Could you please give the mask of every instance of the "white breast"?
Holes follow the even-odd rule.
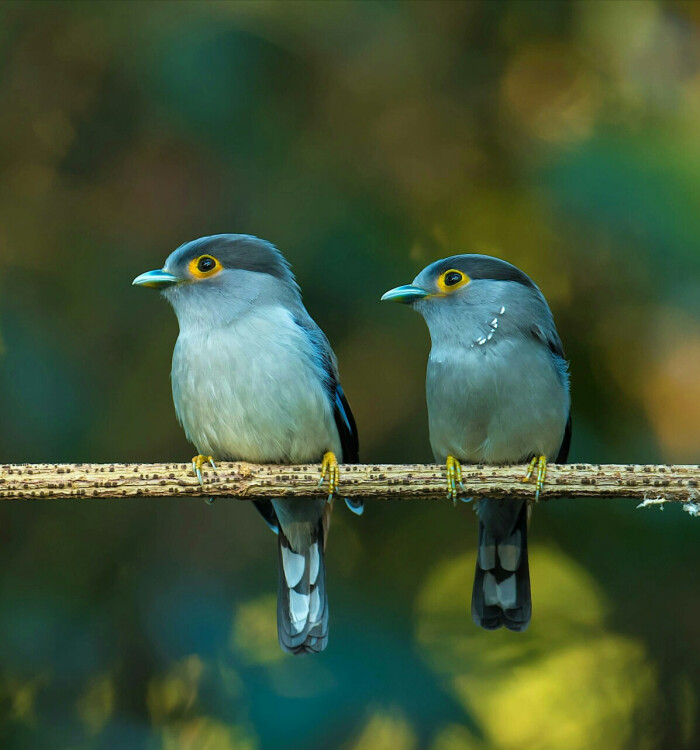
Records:
[[[200,453],[224,460],[246,460],[256,462],[293,463],[319,460],[325,451],[332,450],[340,455],[340,446],[332,409],[323,381],[323,373],[312,345],[284,307],[267,307],[257,314],[250,314],[240,321],[209,330],[189,329],[180,333],[173,355],[172,384],[176,411],[188,437]]]
[[[431,352],[427,375],[427,393],[431,444],[437,461],[443,462],[448,454],[469,462],[501,463],[518,462],[533,454],[541,454],[554,459],[562,442],[569,410],[569,394],[548,350],[537,341],[514,338],[481,346],[436,348]]]

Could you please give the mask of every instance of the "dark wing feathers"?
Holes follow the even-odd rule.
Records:
[[[572,432],[572,421],[571,414],[569,414],[565,430],[565,433],[556,460],[557,464],[567,463],[570,448]]]
[[[334,401],[335,409],[334,414],[343,452],[343,463],[359,463],[359,444],[358,435],[354,418],[342,388],[339,383],[336,384]],[[354,514],[361,515],[364,510],[364,500],[356,498],[345,498],[346,505]]]
[[[357,430],[353,415],[340,383],[335,358],[329,343],[320,328],[309,318],[305,320],[296,317],[295,322],[305,333],[311,342],[318,357],[326,377],[326,388],[334,408],[334,417],[340,440],[343,453],[342,463],[357,463],[359,459],[359,446]]]
[[[343,452],[343,463],[354,464],[359,462],[359,444],[358,435],[354,418],[347,400],[341,385],[337,382],[335,390],[334,404],[335,408],[334,413],[335,420],[339,435]]]
[[[253,501],[254,506],[260,514],[268,526],[275,534],[279,534],[279,523],[275,511],[271,502],[268,498],[263,500],[259,500]]]
[[[355,420],[346,397],[338,379],[337,367],[330,346],[320,330],[324,345],[319,351],[327,377],[327,388],[334,407],[334,418],[340,441],[343,455],[341,462],[351,464],[359,463],[359,440]],[[362,514],[364,510],[364,503],[363,499],[345,498],[346,504],[349,510],[358,515]]]

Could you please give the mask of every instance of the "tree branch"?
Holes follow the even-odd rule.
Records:
[[[317,496],[326,492],[318,486],[319,465],[284,466],[241,463],[221,463],[215,473],[210,467],[204,470],[205,487],[201,490],[189,464],[38,464],[0,465],[0,499],[120,498],[125,497],[231,496],[248,500],[276,497]],[[548,468],[546,485],[541,495],[542,499],[557,497],[637,498],[651,505],[667,502],[679,502],[695,505],[700,496],[700,466],[552,464]],[[445,467],[436,465],[372,465],[342,465],[339,495],[383,499],[446,499]],[[534,485],[523,483],[526,466],[505,466],[463,465],[464,497],[489,497],[534,498]]]

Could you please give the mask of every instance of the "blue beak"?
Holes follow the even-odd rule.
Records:
[[[181,280],[176,276],[160,269],[141,274],[133,280],[132,285],[142,286],[159,289],[171,286],[178,283]]]
[[[419,287],[412,285],[404,285],[392,289],[388,291],[381,297],[381,301],[386,301],[390,300],[403,303],[411,303],[430,296],[430,293]]]

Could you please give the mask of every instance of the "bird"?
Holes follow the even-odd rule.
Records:
[[[547,461],[567,462],[572,430],[569,367],[550,309],[541,291],[530,277],[514,265],[495,257],[477,254],[460,254],[436,261],[422,270],[411,284],[389,290],[380,299],[406,303],[422,314],[432,340],[425,379],[430,442],[436,461],[446,466],[448,495],[455,503],[463,484],[461,462],[476,464],[529,464],[523,481],[535,481],[535,502],[545,484]],[[527,546],[527,534],[531,503],[526,500],[487,498],[474,503],[479,519],[478,549],[471,607],[474,623],[489,631],[504,627],[519,633],[530,624],[532,609]]]
[[[173,308],[179,322],[179,334],[174,348],[171,375],[173,399],[177,417],[199,454],[192,459],[193,471],[203,487],[202,468],[209,463],[215,470],[217,461],[243,461],[278,464],[321,463],[320,485],[327,481],[328,496],[256,500],[255,507],[278,537],[279,576],[277,614],[279,645],[291,654],[318,653],[326,648],[328,640],[328,610],[324,558],[332,506],[340,478],[338,463],[358,463],[358,434],[354,418],[340,382],[337,359],[323,331],[308,314],[289,263],[272,243],[247,234],[220,234],[200,238],[183,244],[170,254],[162,268],[136,276],[133,285],[159,289]],[[361,501],[345,500],[357,515],[364,509]]]

